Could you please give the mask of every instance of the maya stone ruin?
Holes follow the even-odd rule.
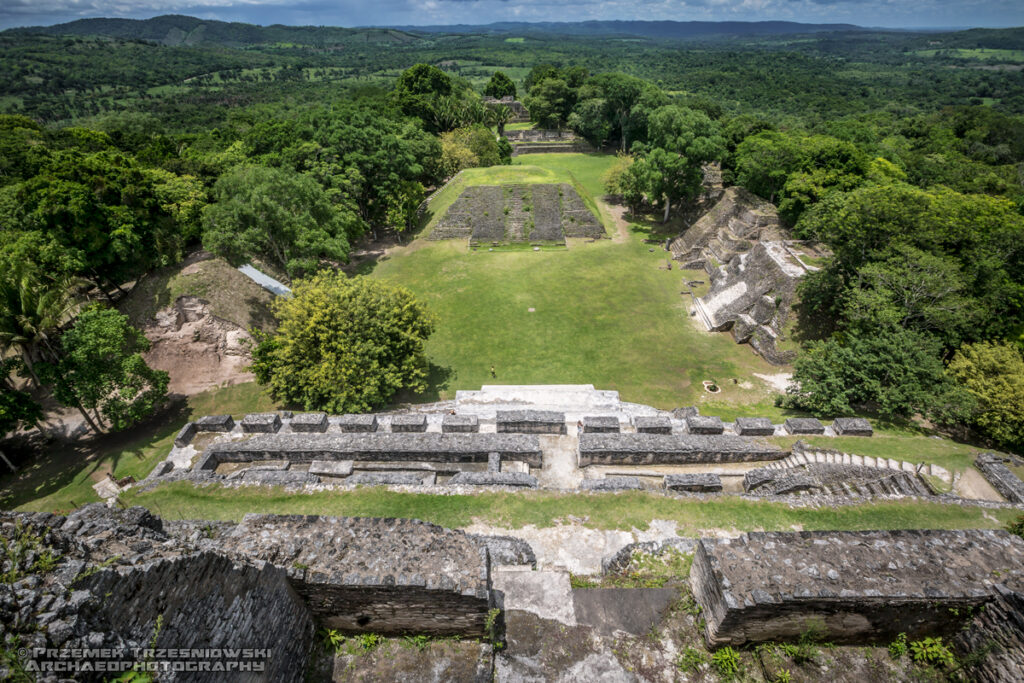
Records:
[[[494,246],[507,243],[564,244],[566,238],[582,238],[599,239],[605,236],[604,227],[570,183],[555,184],[513,184],[498,186],[483,185],[467,187],[449,208],[430,234],[430,239],[468,239],[470,246]]]
[[[656,526],[640,535],[561,524],[549,529],[448,529],[418,520],[251,514],[237,521],[168,521],[140,508],[122,510],[112,505],[92,504],[64,516],[38,513],[0,512],[2,537],[21,540],[3,566],[13,580],[0,585],[0,619],[4,635],[24,644],[36,668],[61,662],[60,652],[76,648],[115,648],[122,666],[132,666],[148,644],[169,648],[253,648],[248,665],[263,667],[248,680],[427,680],[432,681],[661,680],[679,674],[676,655],[686,648],[746,648],[767,673],[780,666],[759,644],[798,641],[807,632],[832,645],[816,673],[838,681],[913,680],[913,672],[887,655],[887,645],[902,632],[912,639],[940,637],[971,663],[970,681],[1016,681],[1024,674],[1024,540],[1000,530],[771,532],[686,537]],[[619,400],[618,393],[583,385],[485,386],[448,401],[390,413],[339,416],[289,412],[209,416],[184,426],[165,460],[137,487],[152,489],[183,480],[202,486],[275,486],[296,493],[374,486],[438,496],[485,491],[525,495],[534,488],[608,499],[639,490],[673,501],[769,500],[794,507],[855,505],[870,501],[916,499],[939,505],[1024,510],[1012,494],[1023,484],[998,457],[981,456],[982,471],[992,478],[991,494],[981,498],[960,486],[956,476],[933,465],[853,455],[826,446],[837,436],[873,439],[872,423],[856,417],[825,423],[809,418],[724,420],[687,407],[668,412]],[[684,557],[689,569],[655,583],[622,587],[623,576]],[[210,673],[166,671],[160,680],[223,680]],[[397,643],[378,656],[361,649],[361,636]],[[331,653],[321,643],[326,629],[350,645]],[[222,654],[203,660],[208,668],[228,665]],[[104,680],[104,676],[84,674],[78,680]]]

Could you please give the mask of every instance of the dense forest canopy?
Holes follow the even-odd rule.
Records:
[[[952,425],[969,426],[1006,447],[1023,448],[1021,416],[1004,414],[1020,393],[1019,382],[992,396],[993,373],[1019,373],[1024,320],[1024,29],[923,35],[863,31],[702,42],[653,39],[595,41],[535,32],[511,42],[507,34],[459,35],[323,29],[268,41],[274,30],[193,24],[174,27],[204,34],[169,46],[119,24],[104,35],[37,35],[25,30],[0,34],[0,303],[0,344],[35,383],[57,382],[58,395],[101,425],[126,426],[158,403],[152,392],[164,382],[137,365],[138,341],[120,320],[88,313],[93,328],[77,327],[83,300],[114,300],[123,284],[202,245],[236,264],[256,260],[282,278],[300,280],[345,262],[354,243],[368,233],[412,230],[424,195],[463,168],[509,163],[510,147],[494,133],[508,122],[508,110],[483,104],[482,95],[517,94],[541,126],[565,127],[619,157],[607,184],[635,213],[649,208],[666,221],[699,195],[704,164],[718,162],[726,184],[739,184],[775,203],[794,236],[823,243],[834,253],[801,287],[804,352],[798,360],[790,405],[829,415],[868,409],[891,418],[923,414]],[[52,373],[104,334],[119,340],[121,377],[89,377],[99,388],[63,387],[74,372]],[[134,383],[141,406],[106,407],[98,397],[120,382]],[[18,424],[34,414],[9,385],[10,420]]]

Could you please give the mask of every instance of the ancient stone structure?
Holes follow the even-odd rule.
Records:
[[[659,415],[660,416],[639,416],[633,419],[633,423],[637,433],[654,434],[662,434],[666,435],[672,433],[672,425],[671,421],[668,417]]]
[[[824,433],[824,426],[821,422],[814,418],[788,418],[784,424],[785,431],[789,434],[794,435],[815,435]]]
[[[975,465],[998,492],[1008,501],[1012,503],[1024,503],[1024,482],[1011,470],[1005,465],[1006,459],[1002,458],[991,453],[987,453],[979,456],[975,461]]]
[[[669,247],[674,259],[682,262],[684,268],[706,270],[710,275],[717,265],[727,263],[736,255],[749,251],[756,242],[763,240],[782,240],[784,235],[775,207],[757,197],[743,188],[734,186],[725,189],[717,203],[681,235],[670,242]]]
[[[572,130],[532,129],[526,130],[506,130],[504,135],[513,147],[512,156],[518,156],[523,154],[542,153],[593,152],[594,148],[586,141],[577,137]]]
[[[869,421],[863,418],[849,418],[841,417],[834,420],[832,426],[834,431],[837,436],[862,436],[869,437],[873,435],[873,429]]]
[[[376,432],[378,427],[378,422],[376,416],[371,414],[347,414],[340,416],[338,422],[338,426],[342,432],[357,433]]]
[[[1018,591],[1024,587],[1024,540],[1002,531],[973,530],[969,531],[921,531],[750,533],[735,539],[701,539],[697,546],[691,573],[691,588],[706,621],[706,636],[712,645],[794,640],[813,627],[825,641],[840,643],[887,642],[904,632],[910,640],[933,635],[950,635],[958,631],[971,611],[995,597],[997,583]]]
[[[230,432],[234,427],[234,419],[229,415],[212,415],[210,416],[204,416],[195,422],[196,430],[201,432],[205,431],[210,432]]]
[[[605,236],[604,227],[571,183],[555,184],[510,184],[499,186],[467,186],[431,231],[429,239],[469,239],[470,246],[489,246],[505,243],[564,243],[566,237],[599,239]]]
[[[392,416],[391,421],[391,431],[398,433],[421,433],[426,431],[427,425],[426,415],[420,414],[400,414]]]
[[[443,416],[442,425],[442,433],[475,433],[479,431],[479,418],[474,415],[467,415],[447,414]]]
[[[728,435],[673,435],[637,433],[633,434],[584,434],[579,439],[579,465],[626,465],[681,464],[737,462],[780,459],[786,455],[785,451],[775,445],[759,439],[751,439]]]
[[[693,474],[681,474],[665,475],[663,483],[666,490],[675,491],[710,493],[722,491],[722,483],[719,475],[710,473],[697,473]]]
[[[766,418],[750,418],[740,417],[736,419],[734,427],[736,434],[742,436],[770,436],[774,434],[775,428],[770,419]]]
[[[199,545],[213,547],[233,558],[250,561],[265,561],[287,572],[289,580],[320,623],[346,632],[401,633],[427,633],[437,635],[485,635],[484,623],[490,604],[487,553],[463,533],[414,520],[301,516],[247,515],[241,524],[226,529]]]
[[[645,488],[638,478],[627,476],[615,476],[598,479],[583,479],[580,484],[581,490],[596,491],[614,491],[637,490]]]
[[[526,473],[512,472],[490,471],[486,472],[458,472],[449,481],[449,485],[496,486],[507,486],[531,488],[536,488],[538,484],[537,478]]]
[[[325,433],[255,435],[244,441],[219,442],[209,445],[193,469],[197,471],[214,470],[222,463],[254,462],[262,460],[285,460],[291,463],[304,463],[316,460],[371,460],[382,461],[487,462],[490,453],[499,453],[503,459],[526,462],[535,467],[541,467],[541,451],[536,437],[523,434],[447,434],[431,432],[427,433]]]
[[[970,669],[971,680],[981,683],[1005,683],[1024,680],[1024,591],[1011,589],[1003,585],[995,585],[995,599],[985,605],[985,610],[978,613],[970,627],[962,630],[955,637],[953,643],[961,659],[982,657]]]
[[[497,411],[496,418],[497,433],[542,434],[566,434],[566,419],[564,413],[553,411],[525,410],[515,411]]]
[[[722,434],[724,431],[724,425],[721,419],[716,416],[705,416],[695,415],[687,418],[686,421],[688,434],[703,434],[707,435]]]
[[[249,414],[244,417],[240,423],[243,432],[248,433],[275,433],[281,428],[281,421],[279,415],[275,413],[262,413],[260,414]]]
[[[492,107],[504,106],[510,110],[512,117],[509,121],[514,123],[523,122],[528,122],[530,119],[529,112],[523,103],[510,96],[507,95],[499,99],[487,96],[483,97],[482,101],[485,106]]]
[[[586,416],[582,418],[582,431],[588,433],[616,433],[620,432],[620,424],[618,418],[614,416]]]
[[[290,419],[289,424],[293,432],[306,433],[321,433],[326,432],[328,425],[328,416],[324,413],[301,413],[295,415]]]

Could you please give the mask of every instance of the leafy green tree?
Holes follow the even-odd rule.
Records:
[[[74,326],[61,336],[62,356],[57,363],[45,366],[45,375],[53,383],[55,397],[66,405],[79,408],[95,430],[99,431],[108,426],[114,430],[122,430],[150,416],[166,400],[169,377],[167,372],[150,369],[141,354],[150,348],[149,342],[141,331],[131,326],[127,317],[115,310],[96,307],[82,312],[76,320]],[[93,411],[91,420],[87,411]]]
[[[435,66],[419,63],[404,71],[397,80],[395,88],[395,97],[401,109],[406,115],[418,118],[437,132],[445,129],[436,126],[439,99],[452,95],[453,90],[451,78]]]
[[[575,94],[565,80],[549,78],[539,82],[531,88],[524,102],[530,113],[531,118],[543,127],[550,128],[560,128],[566,123],[575,103]]]
[[[506,74],[501,71],[495,71],[486,85],[484,89],[484,95],[498,99],[508,96],[515,98],[517,93],[515,84]]]
[[[766,131],[745,138],[737,147],[734,156],[736,183],[774,203],[777,195],[781,192],[790,174],[798,168],[800,153],[798,141],[789,135],[775,131]]]
[[[404,181],[400,190],[392,195],[388,213],[390,223],[400,235],[413,230],[417,225],[419,214],[419,208],[426,196],[425,190],[421,184],[415,181]]]
[[[267,386],[277,400],[309,410],[324,410],[332,412],[363,412],[384,406],[399,389],[419,391],[425,389],[426,367],[424,344],[434,328],[433,318],[408,290],[364,277],[346,278],[343,274],[324,271],[309,279],[295,283],[292,297],[275,300],[274,308],[279,324],[275,336],[262,338],[254,352],[253,368],[259,382]]]
[[[484,126],[472,126],[441,134],[442,156],[442,168],[448,178],[466,168],[502,165],[502,156],[495,134]]]
[[[568,126],[591,143],[598,147],[602,146],[609,137],[613,129],[612,124],[607,115],[607,104],[604,99],[594,97],[578,102],[567,120]]]
[[[897,328],[865,334],[852,332],[820,341],[811,341],[795,362],[792,382],[783,401],[785,406],[806,410],[818,416],[848,415],[858,409],[870,408],[887,418],[906,418],[918,413],[927,415],[948,408],[948,402],[957,399],[939,357],[941,345],[938,340],[920,333]]]
[[[523,82],[528,93],[536,85],[543,80],[562,78],[562,72],[552,64],[544,63],[533,66]]]
[[[1024,449],[1024,357],[1015,346],[1003,343],[982,342],[962,346],[954,355],[948,366],[948,374],[976,399],[976,410],[971,418],[972,425],[982,434],[1002,446],[1018,450]]]
[[[323,260],[344,261],[348,258],[350,238],[361,234],[361,223],[355,215],[344,207],[333,205],[321,187],[310,177],[277,169],[253,166],[241,166],[219,178],[212,191],[217,201],[203,209],[204,226],[203,243],[205,248],[223,256],[236,265],[254,258],[265,259],[294,277],[314,271]]]
[[[948,257],[936,256],[907,245],[896,247],[892,256],[884,261],[872,262],[861,268],[846,298],[844,317],[848,322],[866,330],[888,327],[900,327],[933,333],[944,338],[947,346],[955,346],[974,323],[975,303],[966,293],[966,284],[956,261]]]

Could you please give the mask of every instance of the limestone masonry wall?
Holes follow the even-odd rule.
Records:
[[[598,465],[685,464],[759,461],[783,458],[787,454],[782,449],[764,440],[727,435],[677,435],[634,433],[617,434],[597,433],[583,433],[579,440],[579,466]]]
[[[910,640],[930,635],[952,635],[962,626],[971,610],[993,599],[998,583],[1017,591],[1024,587],[1024,540],[1002,531],[973,530],[965,531],[915,531],[752,533],[733,539],[703,539],[698,543],[691,572],[691,587],[706,620],[706,636],[713,645],[793,640],[812,627],[826,640],[840,643],[887,642],[904,632]]]

